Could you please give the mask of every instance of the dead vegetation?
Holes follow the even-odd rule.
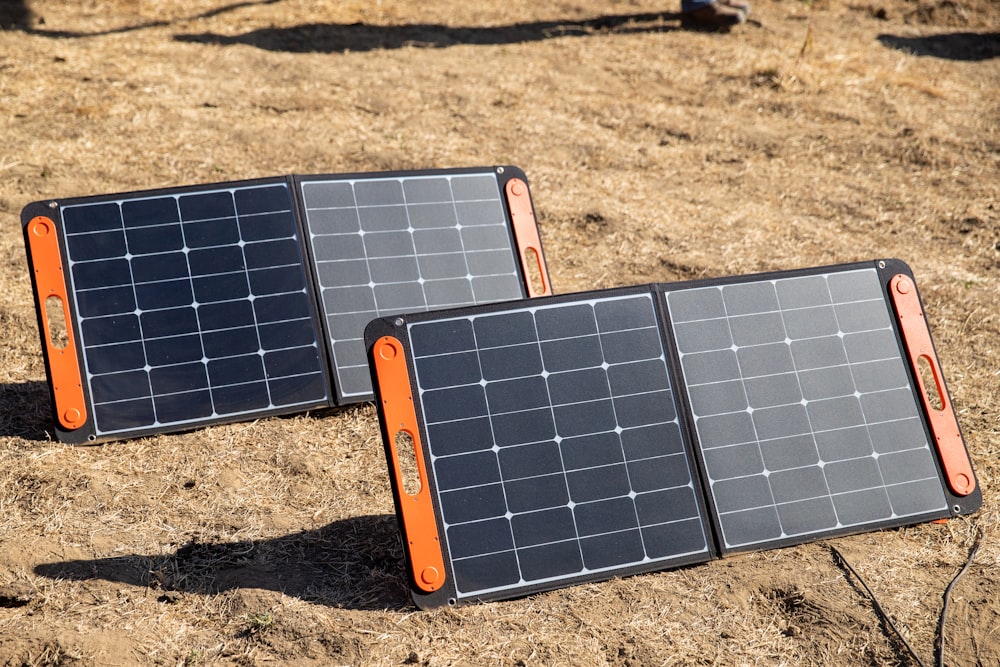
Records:
[[[286,174],[517,163],[530,177],[554,286],[558,292],[891,257],[905,259],[915,270],[963,430],[984,490],[984,508],[966,519],[835,540],[925,661],[930,662],[942,591],[964,562],[977,529],[984,532],[984,545],[953,595],[945,653],[950,666],[1000,662],[996,488],[1000,453],[998,274],[1000,264],[1000,8],[991,0],[883,0],[855,3],[755,0],[753,22],[726,36],[679,31],[675,3],[646,0],[478,3],[387,0],[194,0],[37,0],[3,5],[0,27],[0,332],[0,664],[370,664],[843,665],[912,663],[822,543],[744,555],[696,567],[559,590],[522,600],[424,613],[410,605],[374,409],[360,406],[86,448],[67,448],[50,441],[47,391],[18,218],[21,206],[39,199]]]

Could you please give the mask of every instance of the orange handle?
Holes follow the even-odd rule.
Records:
[[[44,216],[36,216],[28,224],[28,243],[35,275],[37,305],[43,324],[43,332],[58,421],[66,429],[73,430],[82,426],[87,420],[87,412],[76,345],[68,307],[68,298],[65,275],[59,247],[56,226],[53,220]],[[45,302],[52,297],[58,299],[62,307],[67,330],[68,342],[63,348],[56,347],[51,339],[51,330]]]
[[[382,336],[372,347],[386,431],[387,444],[392,454],[392,466],[397,486],[411,569],[415,583],[422,590],[429,593],[438,590],[444,583],[446,577],[442,552],[428,482],[429,478],[421,447],[408,370],[403,346],[399,340],[390,336]],[[410,494],[405,489],[396,437],[399,432],[407,434],[412,441],[420,483],[420,491]]]
[[[967,496],[975,490],[976,482],[971,463],[964,445],[957,420],[944,384],[943,375],[930,336],[929,329],[913,281],[905,275],[899,273],[890,280],[890,294],[895,306],[913,373],[920,387],[921,398],[928,418],[949,488],[958,496]],[[941,407],[935,407],[920,372],[919,361],[924,360],[931,372]]]
[[[549,277],[542,253],[540,239],[527,184],[521,178],[512,178],[504,186],[522,267],[529,296],[534,297],[552,295]],[[537,287],[531,277],[535,275],[541,284]]]

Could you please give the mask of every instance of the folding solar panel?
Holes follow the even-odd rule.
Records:
[[[35,203],[25,208],[22,217],[56,419],[55,435],[66,442],[95,442],[366,400],[373,396],[363,342],[364,326],[370,319],[398,312],[483,303],[549,293],[549,286],[525,175],[514,167],[390,173],[283,177]],[[54,335],[60,321],[65,323],[65,338]]]
[[[736,551],[777,547],[832,536],[948,517],[977,510],[982,499],[948,396],[910,270],[901,261],[884,261],[688,283],[661,284],[378,319],[369,324],[366,336],[398,517],[406,546],[412,595],[419,606],[504,598],[574,583],[707,561]]]

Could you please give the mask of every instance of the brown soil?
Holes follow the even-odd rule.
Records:
[[[857,665],[912,663],[824,543],[738,556],[695,567],[560,590],[509,602],[419,613],[409,602],[375,413],[370,405],[85,448],[60,446],[47,433],[51,419],[18,215],[28,201],[278,174],[517,164],[531,180],[551,273],[558,292],[899,256],[913,266],[985,498],[983,509],[967,519],[831,540],[862,575],[924,662],[931,663],[943,589],[966,560],[977,529],[984,545],[953,593],[944,647],[949,666],[1000,663],[1000,530],[993,492],[1000,473],[1000,5],[993,0],[868,0],[851,3],[755,0],[752,21],[727,35],[679,31],[675,0],[458,1],[350,0],[38,0],[0,4],[0,389],[0,665],[163,664]]]

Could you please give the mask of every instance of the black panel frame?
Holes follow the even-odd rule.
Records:
[[[687,566],[736,553],[797,545],[835,537],[906,526],[973,513],[982,506],[982,493],[979,483],[967,497],[954,494],[945,482],[945,475],[925,408],[918,395],[920,385],[910,363],[902,354],[906,347],[889,290],[889,281],[899,273],[913,280],[913,272],[905,262],[897,259],[882,260],[673,283],[657,283],[629,288],[584,292],[535,300],[531,305],[572,303],[612,295],[653,293],[657,316],[680,425],[687,443],[689,464],[695,467],[693,480],[698,494],[699,511],[707,515],[710,531],[708,553],[683,563],[622,568],[609,572],[570,577],[542,584],[530,584],[496,593],[458,598],[450,558],[443,543],[447,571],[445,587],[432,593],[425,593],[413,578],[411,568],[407,567],[409,586],[414,603],[421,608],[514,598],[581,583],[605,580],[609,578]],[[900,351],[904,367],[943,493],[947,503],[944,509],[827,530],[735,548],[727,548],[723,541],[718,509],[709,488],[709,481],[689,399],[665,296],[669,291],[854,271],[875,268],[891,324],[894,340]],[[366,330],[365,340],[370,354],[376,341],[383,336],[392,336],[403,344],[413,395],[417,394],[416,370],[407,332],[408,325],[425,322],[515,310],[528,304],[509,303],[414,314],[374,320]],[[400,509],[401,491],[392,473],[392,455],[388,442],[393,435],[387,427],[382,410],[377,372],[372,362],[371,368],[399,526],[403,537],[405,559],[409,562],[406,529]],[[426,426],[420,400],[414,400],[423,454],[429,460]],[[445,530],[434,475],[428,481],[434,500],[434,511],[439,535]],[[962,437],[962,444],[968,456],[968,447]]]
[[[304,271],[312,324],[317,334],[317,347],[328,398],[311,404],[256,410],[252,412],[150,427],[125,429],[101,433],[96,429],[91,388],[85,377],[86,362],[84,346],[76,345],[76,363],[84,379],[82,388],[88,413],[86,420],[79,428],[67,429],[56,419],[57,409],[51,362],[48,349],[48,333],[45,328],[41,309],[36,302],[36,314],[52,413],[51,432],[58,441],[70,444],[95,444],[167,433],[182,432],[219,424],[234,423],[256,418],[291,414],[370,401],[375,394],[346,396],[340,391],[329,346],[330,337],[320,301],[320,291],[301,192],[301,183],[318,180],[375,179],[471,174],[493,175],[497,181],[515,268],[518,277],[521,298],[527,297],[526,278],[517,250],[510,210],[504,191],[505,184],[516,177],[528,183],[526,175],[516,166],[504,165],[492,167],[474,167],[378,172],[362,172],[279,176],[132,191],[37,201],[28,204],[21,211],[21,222],[33,292],[44,306],[44,296],[39,294],[35,264],[29,244],[28,225],[37,216],[43,216],[55,222],[61,263],[66,269],[66,287],[70,297],[67,306],[70,316],[66,324],[76,341],[82,341],[72,277],[69,272],[69,253],[63,225],[62,212],[64,208],[143,198],[180,196],[220,190],[280,185],[287,188]],[[544,254],[539,257],[544,267]]]
[[[395,434],[390,432],[383,416],[381,390],[375,374],[372,350],[374,343],[383,336],[395,337],[402,344],[410,378],[416,378],[416,368],[407,330],[412,325],[453,317],[473,317],[504,312],[523,306],[543,306],[577,302],[585,299],[621,296],[651,296],[658,327],[662,327],[664,318],[663,308],[652,285],[630,287],[537,298],[527,302],[498,303],[421,313],[413,313],[373,320],[366,329],[365,336],[376,395],[375,402],[379,410],[381,434],[390,472],[389,476],[402,542],[408,582],[412,598],[417,606],[422,609],[516,598],[567,586],[606,580],[611,577],[628,576],[690,566],[711,561],[719,557],[710,520],[710,511],[705,502],[706,495],[697,462],[690,454],[692,434],[678,404],[678,424],[685,447],[685,453],[699,517],[702,521],[706,542],[706,552],[588,574],[576,575],[548,582],[529,584],[510,590],[460,597],[454,583],[455,577],[450,558],[445,557],[446,585],[433,593],[423,592],[413,577],[409,550],[404,546],[408,543],[407,530],[400,507],[404,492],[392,472],[392,454],[388,444]],[[414,407],[417,417],[422,453],[427,461],[430,457],[426,421],[420,401],[414,400]],[[668,359],[667,370],[675,403],[679,395],[676,372],[669,363],[669,351],[664,347]],[[444,535],[445,523],[440,504],[434,503],[434,514],[439,535]],[[436,478],[432,473],[426,481],[434,498],[439,498]]]
[[[918,401],[922,427],[934,454],[933,459],[949,509],[947,512],[932,512],[893,519],[827,530],[813,536],[794,536],[769,542],[767,548],[782,548],[830,538],[910,525],[972,513],[978,510],[982,503],[982,490],[978,484],[972,493],[964,497],[955,495],[944,481],[944,473],[939,456],[933,448],[934,435],[931,431],[923,405]],[[895,316],[895,310],[889,294],[889,281],[897,274],[905,275],[916,283],[912,269],[903,261],[896,259],[884,259],[873,261],[735,276],[712,279],[702,279],[677,283],[660,284],[657,289],[666,310],[666,292],[688,289],[742,284],[750,282],[811,276],[873,268],[877,271],[883,295],[888,310]],[[709,506],[717,550],[723,556],[743,552],[759,551],[760,546],[727,547],[723,539],[718,510],[712,493],[707,493],[705,499]],[[673,343],[675,329],[668,316],[664,322],[673,370],[679,375],[678,384],[685,384],[678,350]],[[687,392],[678,392],[678,400],[684,404],[683,417],[691,434],[695,434],[694,413]],[[703,450],[697,446],[695,454],[704,489],[709,484]],[[897,318],[891,316],[890,321],[896,343],[902,351],[905,347]],[[910,364],[904,360],[904,369],[911,387],[918,388],[919,384]],[[697,442],[697,436],[693,435],[692,442]]]

